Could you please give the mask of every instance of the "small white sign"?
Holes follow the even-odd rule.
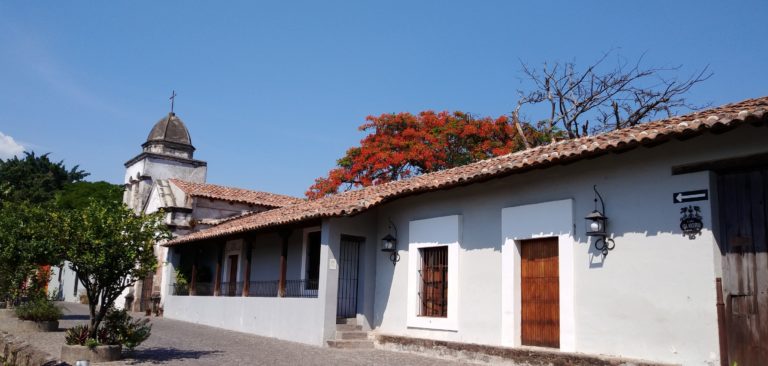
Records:
[[[336,270],[337,268],[337,263],[335,259],[330,259],[329,264],[329,269],[332,270]]]

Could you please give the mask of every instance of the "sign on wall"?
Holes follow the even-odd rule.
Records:
[[[683,203],[697,201],[708,200],[708,189],[703,189],[701,190],[687,191],[681,192],[677,192],[673,194],[673,203]]]

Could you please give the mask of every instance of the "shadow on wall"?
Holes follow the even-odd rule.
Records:
[[[182,360],[195,360],[205,356],[213,355],[223,353],[220,351],[211,351],[183,350],[174,348],[162,347],[151,347],[153,348],[148,348],[136,350],[128,354],[129,357],[126,360],[128,365],[139,364],[144,364],[148,363],[153,364],[161,364],[169,361]]]

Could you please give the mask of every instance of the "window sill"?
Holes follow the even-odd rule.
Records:
[[[456,319],[449,318],[435,317],[417,316],[413,316],[408,319],[406,326],[409,328],[417,328],[435,330],[439,330],[458,331],[458,325]]]

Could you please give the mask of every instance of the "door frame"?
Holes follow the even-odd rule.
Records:
[[[558,237],[560,296],[560,351],[576,352],[575,301],[575,291],[574,270],[576,243],[574,236],[574,207],[572,199],[560,200],[502,208],[502,240],[501,302],[501,345],[509,347],[521,347],[521,322],[520,311],[521,305],[520,282],[520,242],[527,239],[550,237]]]

